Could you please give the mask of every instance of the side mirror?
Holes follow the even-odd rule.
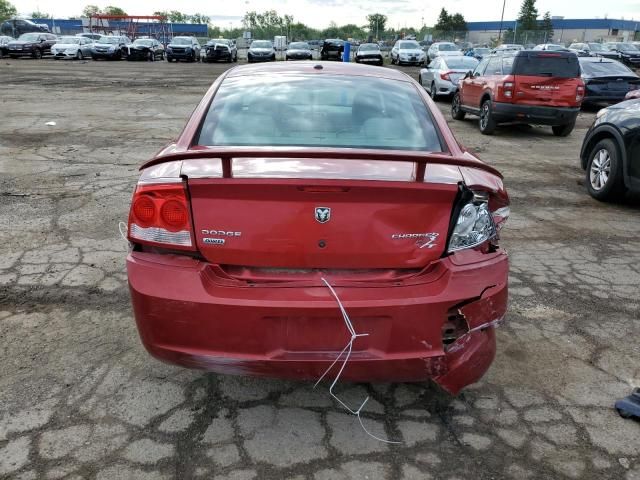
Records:
[[[472,72],[471,70],[467,72],[463,78],[463,79],[472,78],[473,76],[473,70]]]

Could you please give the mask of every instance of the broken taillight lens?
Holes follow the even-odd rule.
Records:
[[[489,197],[486,193],[478,192],[473,192],[473,194],[460,209],[452,230],[449,241],[448,250],[450,253],[460,250],[477,247],[487,241],[496,238],[498,233],[505,223],[508,218],[510,212],[508,206],[503,206],[492,212],[489,205]]]
[[[131,242],[189,250],[195,250],[193,232],[188,198],[185,185],[181,183],[172,183],[168,184],[139,184],[134,193],[129,216],[128,237]]]

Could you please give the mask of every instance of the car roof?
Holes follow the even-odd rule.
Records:
[[[408,75],[398,70],[351,63],[335,62],[308,61],[306,62],[278,62],[259,64],[247,64],[235,67],[229,70],[227,76],[230,78],[249,75],[260,74],[320,74],[354,76],[364,76],[382,78],[403,81],[410,81],[411,79]],[[315,68],[322,65],[321,69]]]

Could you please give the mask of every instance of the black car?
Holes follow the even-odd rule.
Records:
[[[133,43],[127,46],[128,51],[127,54],[127,60],[145,60],[152,61],[164,59],[165,51],[163,45],[158,40],[152,39],[136,39]]]
[[[8,53],[11,58],[17,58],[23,56],[29,56],[35,58],[41,58],[43,55],[50,54],[51,48],[57,41],[57,37],[53,34],[32,32],[23,34],[16,40],[10,41],[7,45],[7,49]]]
[[[238,58],[237,49],[232,40],[224,39],[212,39],[207,42],[204,47],[204,54],[202,57],[202,62],[215,62],[220,60],[224,60],[228,62],[237,62]]]
[[[312,60],[313,58],[310,46],[307,42],[291,42],[288,46],[285,55],[285,60]]]
[[[627,191],[640,192],[640,99],[625,101],[606,108],[598,112],[595,122],[588,131],[583,142],[580,156],[582,169],[586,171],[586,179],[585,184],[590,195],[599,200],[609,200],[622,198]]]
[[[608,51],[619,53],[621,57],[620,60],[624,63],[629,66],[636,67],[640,67],[640,51],[634,45],[630,43],[620,42],[610,42],[602,44]]]
[[[11,19],[0,24],[0,35],[10,36],[16,38],[26,33],[36,32],[37,33],[49,33],[49,29],[47,25],[43,24],[37,24],[29,20],[23,19]]]
[[[583,99],[583,104],[591,104],[601,102],[617,103],[623,100],[628,92],[633,90],[640,89],[640,78],[630,69],[618,61],[599,57],[579,57],[582,78],[585,84],[585,95]]]
[[[381,66],[383,65],[383,57],[378,44],[374,43],[364,43],[359,46],[355,54],[355,62],[358,63],[375,64]]]
[[[339,39],[325,39],[320,50],[321,60],[335,60],[339,61],[342,59],[342,55],[344,51],[344,41]]]
[[[166,52],[166,57],[168,62],[183,60],[190,62],[196,62],[201,60],[201,47],[199,42],[195,37],[185,36],[180,36],[178,37],[174,37],[171,42],[167,45]]]
[[[275,50],[271,41],[267,40],[254,40],[251,44],[249,49],[247,53],[247,59],[248,63],[264,61],[276,61],[276,55]]]
[[[127,57],[128,53],[128,47],[131,43],[130,39],[125,36],[103,36],[94,43],[91,56],[95,61],[102,58],[106,59],[119,60]]]
[[[8,55],[8,43],[14,40],[12,37],[8,36],[0,36],[0,58],[1,58],[6,55]]]

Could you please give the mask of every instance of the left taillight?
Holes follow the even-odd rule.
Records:
[[[185,184],[181,183],[155,184],[138,184],[134,193],[129,214],[128,231],[128,237],[131,242],[184,250],[196,250],[195,245],[190,210],[190,206]]]
[[[447,81],[451,81],[451,79],[450,74],[455,72],[451,71],[446,71],[448,72],[440,73],[441,80],[442,79]]]
[[[578,85],[576,91],[576,101],[579,102],[583,100],[584,98],[585,90],[585,86],[583,85]]]

